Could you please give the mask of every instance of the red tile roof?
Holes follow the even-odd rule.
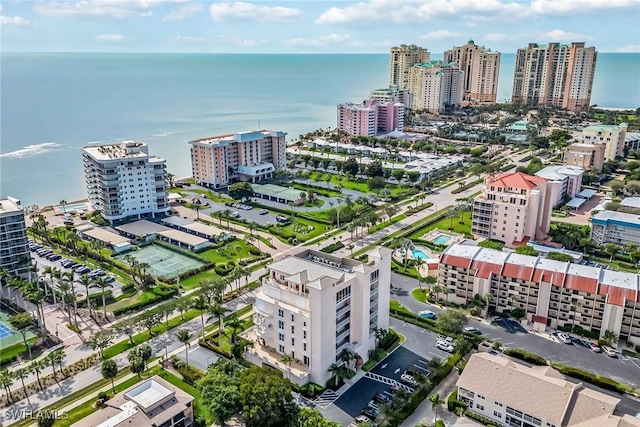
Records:
[[[626,301],[635,301],[640,302],[640,293],[635,290],[622,288],[617,286],[608,285],[602,284],[600,286],[598,294],[603,295],[608,295],[608,303],[613,305],[624,306]]]
[[[497,186],[524,189],[532,189],[537,187],[537,183],[543,183],[548,181],[544,178],[530,175],[520,172],[505,172],[493,176],[489,176],[487,180],[487,185],[492,184]]]
[[[473,259],[468,258],[460,257],[452,255],[442,254],[440,261],[440,263],[445,265],[463,268],[469,268]]]

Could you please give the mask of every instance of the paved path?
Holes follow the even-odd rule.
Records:
[[[432,407],[432,403],[429,399],[425,399],[418,407],[401,425],[403,427],[414,427],[424,420],[431,423],[434,421],[436,414]],[[456,387],[455,385],[459,376],[456,369],[455,369],[433,389],[429,396],[438,394],[441,399],[446,400],[449,395]],[[454,425],[458,418],[456,415],[448,411],[445,403],[437,407],[437,415],[438,419],[443,419],[446,425]]]

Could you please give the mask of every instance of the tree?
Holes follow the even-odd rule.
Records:
[[[608,243],[604,246],[604,250],[610,257],[610,261],[612,261],[614,256],[616,255],[619,249],[619,248],[616,244],[612,243]]]
[[[324,418],[322,414],[316,409],[305,407],[301,407],[298,416],[298,421],[297,426],[302,427],[340,427],[342,424]],[[364,426],[361,422],[358,426]]]
[[[573,257],[571,255],[555,251],[552,251],[547,254],[546,258],[552,260],[560,261],[565,262],[569,262],[573,261]]]
[[[250,199],[254,194],[252,186],[249,182],[239,182],[233,184],[229,186],[228,191],[229,196],[235,200],[239,200]]]
[[[10,317],[9,321],[15,330],[18,330],[22,335],[25,346],[27,346],[29,354],[29,359],[32,359],[31,351],[31,347],[26,338],[26,333],[28,329],[36,324],[35,320],[29,313],[23,312]]]
[[[235,414],[241,411],[242,407],[240,391],[241,369],[238,364],[230,361],[218,361],[208,369],[207,374],[197,382],[198,389],[201,395],[201,400],[216,424],[223,425]]]
[[[149,337],[153,336],[152,332],[152,328],[158,325],[162,322],[162,314],[156,311],[145,311],[140,318],[139,323],[148,331]]]
[[[189,365],[188,360],[188,347],[190,346],[190,342],[192,338],[191,332],[187,329],[181,329],[176,335],[177,339],[184,344],[185,348],[185,358],[187,366]]]
[[[485,240],[481,242],[476,246],[497,250],[502,250],[503,248],[503,244],[499,242],[490,240]]]
[[[447,402],[438,395],[440,394],[436,394],[429,397],[429,399],[432,404],[432,411],[433,409],[435,415],[434,418],[434,423],[437,421],[438,417],[438,410],[440,406],[441,405]]]
[[[272,369],[260,367],[252,367],[242,371],[240,385],[240,392],[243,416],[248,427],[277,427],[290,426],[297,416],[297,406],[292,400],[290,383],[282,377],[281,373]]]
[[[205,329],[205,324],[204,317],[203,313],[209,309],[210,305],[203,295],[199,295],[192,300],[192,307],[200,311],[200,315],[202,324],[202,339],[204,339]]]
[[[623,182],[618,180],[614,180],[609,183],[609,186],[613,194],[617,196],[621,194],[625,186]]]
[[[236,317],[231,317],[227,323],[225,328],[230,330],[230,341],[232,345],[236,343],[237,336],[237,332],[242,329],[243,325],[241,321]]]
[[[116,392],[114,384],[114,380],[118,372],[118,368],[116,362],[111,359],[107,359],[102,362],[101,373],[104,379],[110,379],[112,386],[113,393],[116,394]]]
[[[146,364],[152,354],[152,348],[148,345],[144,344],[130,350],[128,355],[128,359],[130,363],[130,370],[135,373],[140,377],[142,372],[146,371]]]
[[[357,161],[355,157],[349,157],[344,163],[343,168],[344,172],[352,176],[356,176],[358,172],[359,168],[358,162]]]
[[[112,343],[113,339],[113,332],[107,329],[105,330],[99,331],[92,335],[86,342],[87,345],[94,350],[98,350],[104,359],[103,351]]]
[[[135,333],[139,330],[139,325],[138,321],[134,318],[125,319],[118,323],[113,327],[115,332],[126,335],[130,339],[131,344],[135,344],[132,338]]]
[[[13,383],[14,377],[12,373],[5,368],[0,373],[0,386],[5,389],[6,394],[7,398],[7,402],[13,403],[13,397],[11,393],[11,387]]]
[[[404,169],[395,169],[394,171],[393,169],[392,175],[398,182],[401,181],[405,174],[405,173]]]
[[[290,375],[290,369],[291,364],[294,360],[294,359],[291,355],[287,354],[285,354],[281,356],[281,362],[286,365],[289,369],[287,371],[288,375],[288,379]]]
[[[618,336],[613,331],[609,330],[605,330],[605,331],[602,338],[608,346],[612,346],[613,344],[618,342]]]
[[[99,276],[94,279],[94,285],[99,288],[100,288],[102,296],[103,313],[105,320],[107,320],[106,303],[106,298],[105,296],[107,288],[112,288],[112,285],[108,282],[107,281],[106,277],[101,277]]]
[[[30,371],[28,368],[23,368],[17,370],[13,372],[14,378],[19,379],[21,380],[23,387],[24,394],[27,398],[28,400],[28,393],[25,384],[24,380],[29,377]]]
[[[523,255],[536,256],[540,255],[539,254],[534,248],[528,245],[524,245],[520,246],[515,249],[515,253]]]
[[[376,191],[381,189],[385,187],[386,183],[385,179],[381,176],[374,176],[376,177],[372,177],[367,180],[367,185],[369,189],[370,190],[375,192]]]
[[[457,217],[457,212],[455,208],[452,208],[446,212],[445,217],[450,219],[450,225],[449,230],[453,230],[453,219]]]
[[[76,282],[81,285],[85,287],[86,293],[85,295],[89,314],[89,317],[91,317],[91,305],[89,295],[89,288],[93,283],[93,279],[88,276],[88,274],[82,274]]]
[[[332,374],[332,378],[336,387],[347,377],[347,369],[342,365],[336,363],[332,363],[328,369],[328,371]]]
[[[40,380],[40,374],[45,366],[43,364],[41,360],[37,360],[31,362],[28,368],[30,371],[36,374],[38,384],[38,386],[39,384],[41,391],[43,387],[42,384]]]
[[[466,315],[462,311],[453,309],[447,309],[440,313],[436,321],[436,326],[440,329],[446,332],[453,334],[457,334],[462,333],[463,330],[468,321]]]

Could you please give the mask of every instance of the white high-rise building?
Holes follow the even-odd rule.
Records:
[[[0,200],[0,270],[6,269],[10,273],[17,274],[26,272],[29,266],[30,254],[26,229],[24,210],[19,199],[9,197]]]
[[[410,89],[414,96],[413,104],[415,110],[427,110],[433,113],[443,112],[448,108],[455,108],[461,105],[463,99],[464,89],[464,74],[459,68],[457,63],[445,63],[441,61],[432,61],[430,62],[416,64],[410,68]]]
[[[344,350],[356,353],[365,361],[376,343],[375,331],[380,328],[389,329],[389,310],[391,250],[381,247],[370,252],[366,263],[311,250],[305,250],[269,265],[269,274],[255,298],[254,311],[253,347],[248,350],[246,356],[252,362],[260,365],[265,364],[283,370],[291,381],[300,384],[311,382],[323,385],[332,375],[328,370],[333,363],[340,363],[340,356]],[[279,361],[284,354],[292,356],[295,362],[287,367]]]
[[[100,211],[103,217],[111,222],[130,217],[153,217],[157,214],[166,214],[169,209],[167,186],[166,160],[149,155],[147,143],[132,141],[127,141],[119,143],[90,145],[83,147],[84,168],[89,198],[94,208]]]

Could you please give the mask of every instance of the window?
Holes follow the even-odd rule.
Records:
[[[295,326],[293,325],[291,325],[291,333],[294,334],[295,332]]]
[[[279,345],[279,351],[280,353],[284,353],[285,350],[283,345]]]
[[[284,317],[284,310],[280,309],[278,309],[278,317],[282,317],[280,318]]]
[[[303,330],[303,339],[306,339],[307,337],[307,331],[305,330]]]
[[[482,410],[482,411],[484,410],[484,406],[477,403],[476,404],[476,408]]]
[[[307,351],[307,343],[303,343],[303,351]]]
[[[498,418],[501,418],[502,416],[502,414],[501,413],[497,411],[493,411],[493,415]]]
[[[292,337],[291,340],[291,345],[294,346],[295,344],[295,338]]]
[[[279,341],[283,341],[282,342],[284,341],[284,335],[283,333],[279,333]]]
[[[376,271],[371,272],[370,277],[370,282],[373,282],[378,280],[379,278],[379,270],[374,270]]]
[[[283,330],[284,328],[284,321],[280,320],[279,319],[278,324],[279,329]]]
[[[295,320],[294,314],[291,314],[291,321],[294,322]]]

